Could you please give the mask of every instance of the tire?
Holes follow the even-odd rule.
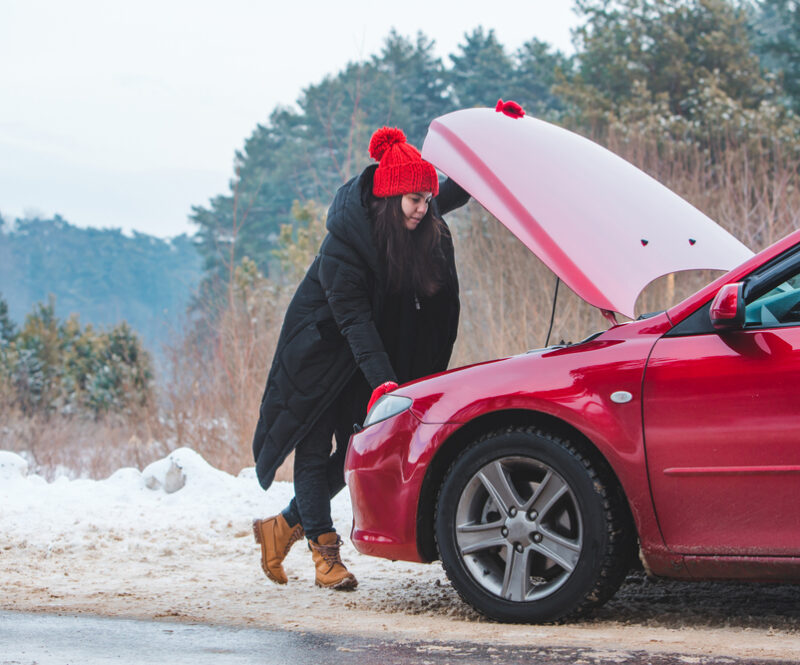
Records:
[[[627,505],[610,470],[599,455],[583,452],[569,441],[533,428],[511,428],[486,435],[466,448],[448,470],[437,498],[435,529],[438,551],[448,578],[463,599],[484,615],[499,621],[528,622],[550,622],[577,617],[604,603],[614,594],[626,575],[635,539]]]

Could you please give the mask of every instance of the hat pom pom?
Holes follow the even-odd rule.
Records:
[[[525,112],[521,105],[511,100],[505,102],[501,99],[499,99],[496,106],[495,110],[515,119],[523,117]]]
[[[374,160],[379,161],[388,149],[394,144],[406,142],[406,137],[402,130],[395,128],[383,127],[375,132],[370,140],[369,149],[369,154]]]

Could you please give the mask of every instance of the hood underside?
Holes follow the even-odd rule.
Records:
[[[747,247],[697,209],[633,165],[595,143],[569,131],[531,117],[513,118],[489,109],[467,109],[442,116],[431,122],[421,155],[461,185],[565,282],[575,293],[594,306],[633,318],[636,299],[642,290],[656,278],[674,272],[696,269],[730,270],[754,254]]]

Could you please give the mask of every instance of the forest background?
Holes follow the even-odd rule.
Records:
[[[446,61],[435,57],[430,36],[388,34],[381,52],[306,87],[294,107],[278,107],[253,130],[236,157],[229,190],[191,210],[196,233],[167,241],[140,234],[78,229],[63,218],[0,220],[0,448],[24,453],[33,468],[44,474],[102,476],[123,465],[142,466],[175,447],[189,445],[217,466],[234,472],[251,463],[250,442],[264,382],[286,304],[324,235],[325,208],[337,187],[368,165],[366,146],[373,129],[386,125],[403,127],[413,145],[421,146],[430,119],[457,108],[494,105],[498,98],[517,100],[528,113],[584,134],[639,166],[695,205],[756,251],[800,226],[800,4],[795,0],[577,0],[574,5],[581,21],[574,34],[575,53],[567,56],[536,38],[510,53],[491,31],[475,28]],[[447,218],[454,233],[462,295],[462,320],[452,366],[520,352],[545,343],[555,277],[475,202]],[[551,339],[575,341],[605,325],[599,314],[572,294],[561,292]],[[637,303],[639,312],[665,308],[709,278],[707,274],[671,275],[650,286]]]

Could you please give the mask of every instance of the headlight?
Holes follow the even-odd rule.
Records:
[[[397,415],[408,409],[412,404],[412,399],[398,395],[386,394],[377,400],[369,412],[364,422],[364,428]]]

